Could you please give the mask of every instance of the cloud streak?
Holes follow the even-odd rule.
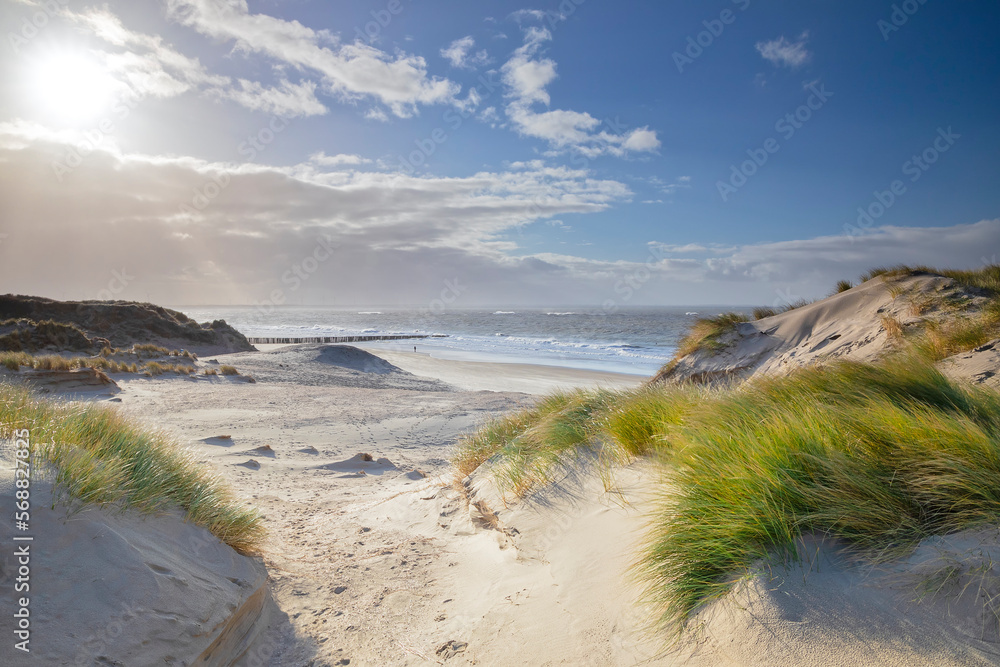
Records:
[[[454,41],[447,47],[440,51],[440,55],[450,62],[452,67],[463,69],[472,69],[489,64],[491,60],[486,50],[482,49],[474,53],[472,51],[475,45],[474,37],[467,36]]]
[[[803,32],[796,42],[791,42],[783,36],[770,41],[764,41],[756,43],[755,48],[762,57],[776,66],[781,66],[793,69],[800,67],[811,59],[811,53],[807,50],[806,45],[808,38],[808,32]]]
[[[508,101],[505,111],[512,126],[519,134],[545,140],[555,152],[568,151],[579,153],[589,158],[605,155],[624,157],[630,154],[656,152],[661,145],[656,132],[646,127],[616,132],[601,128],[606,124],[586,112],[559,109],[536,111],[537,104],[548,107],[551,101],[547,88],[557,77],[557,66],[554,60],[540,55],[544,44],[552,39],[551,31],[541,27],[529,26],[524,29],[524,42],[500,69]],[[522,20],[532,18],[532,13],[528,12],[522,15]]]
[[[287,21],[264,14],[251,14],[245,0],[167,0],[168,13],[176,21],[214,39],[232,42],[238,52],[264,54],[280,64],[320,76],[326,92],[345,101],[372,99],[382,104],[398,117],[411,117],[420,105],[451,104],[460,90],[459,85],[445,78],[429,76],[424,58],[400,52],[393,56],[362,42],[342,43],[336,36],[324,31],[316,31],[296,21]]]
[[[445,279],[462,283],[465,307],[498,303],[615,305],[734,303],[771,304],[781,293],[810,298],[825,295],[837,279],[853,278],[874,265],[904,263],[974,268],[1000,243],[1000,219],[943,227],[880,227],[854,240],[844,235],[740,246],[650,241],[647,257],[607,261],[549,252],[524,253],[509,232],[534,224],[558,225],[567,215],[605,212],[630,200],[633,193],[619,181],[595,178],[589,171],[547,166],[541,161],[513,163],[504,171],[483,171],[467,177],[419,177],[371,169],[363,156],[314,154],[308,161],[287,167],[211,162],[184,156],[153,156],[94,149],[85,166],[56,181],[50,167],[78,138],[21,122],[0,124],[0,226],[7,235],[0,247],[0,279],[8,290],[64,298],[94,298],[117,269],[137,277],[121,297],[177,304],[260,303],[276,289],[285,289],[293,302],[426,304],[438,294]],[[290,290],[282,280],[290,268],[312,254],[320,242],[334,254],[302,289]],[[637,274],[649,277],[623,302],[619,286]],[[202,203],[194,200],[213,182],[219,189]]]

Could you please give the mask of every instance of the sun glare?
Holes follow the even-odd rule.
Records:
[[[36,102],[44,114],[68,123],[83,123],[94,119],[110,111],[117,82],[103,67],[87,55],[80,53],[59,53],[50,55],[39,61],[30,73],[30,82]]]

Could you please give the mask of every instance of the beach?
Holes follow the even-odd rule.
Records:
[[[79,359],[95,366],[40,369],[55,360],[39,355],[32,367],[0,370],[62,400],[63,420],[94,407],[95,431],[82,430],[84,447],[136,438],[129,424],[154,429],[168,450],[190,452],[182,467],[224,483],[224,506],[254,513],[266,534],[243,549],[229,532],[212,529],[170,503],[147,515],[103,504],[55,506],[50,480],[39,478],[33,518],[42,546],[55,538],[74,549],[40,549],[35,565],[40,586],[33,619],[36,637],[58,636],[59,642],[39,643],[34,662],[0,652],[11,664],[45,664],[66,655],[121,664],[260,665],[773,665],[997,665],[1000,536],[991,512],[995,474],[990,432],[971,419],[995,409],[993,395],[973,389],[995,378],[997,338],[944,358],[949,339],[929,338],[954,386],[929,361],[907,356],[887,324],[966,336],[947,304],[962,301],[973,316],[989,300],[955,279],[912,271],[884,280],[878,277],[819,301],[753,319],[737,312],[700,321],[695,349],[666,366],[658,379],[571,366],[594,361],[561,353],[529,363],[425,341],[262,345],[256,350],[226,330],[243,351],[218,352],[211,339],[199,355],[146,344]],[[852,521],[891,532],[909,516],[906,502],[882,519],[885,490],[931,489],[967,513],[880,543],[891,558],[859,550],[863,535],[838,530]],[[736,555],[710,578],[683,579],[715,565],[698,551],[710,543],[737,544]],[[838,454],[873,442],[869,432],[893,423],[892,446],[856,459]],[[664,607],[663,594],[683,580],[713,586]],[[792,527],[762,549],[753,531],[765,522]],[[116,406],[124,432],[99,428],[101,405]],[[919,471],[952,464],[960,462],[940,490]],[[813,501],[792,477],[838,492]],[[608,359],[642,347],[601,345]],[[141,621],[142,630],[110,636],[106,630]],[[162,457],[143,463],[135,470],[158,470],[169,461]],[[127,468],[113,447],[104,460]],[[682,564],[666,579],[656,574],[671,563]],[[915,414],[937,419],[928,432]],[[169,492],[193,488],[178,477]],[[822,469],[816,451],[837,461]],[[828,450],[795,451],[822,441]]]
[[[450,641],[468,644],[448,664],[633,664],[638,640],[623,632],[620,605],[630,606],[625,588],[606,578],[583,576],[572,568],[587,567],[624,576],[627,554],[618,540],[602,540],[577,551],[575,542],[557,544],[569,525],[581,520],[613,525],[612,533],[627,538],[638,527],[638,513],[599,493],[580,494],[584,508],[574,507],[557,533],[525,520],[515,549],[512,536],[488,527],[453,487],[448,457],[456,440],[493,414],[531,403],[537,395],[561,386],[638,386],[641,377],[512,364],[457,363],[414,353],[381,353],[385,360],[414,373],[345,371],[309,357],[319,357],[324,346],[287,347],[201,359],[210,363],[214,358],[255,376],[255,383],[220,378],[121,380],[117,397],[124,412],[171,433],[218,471],[239,495],[262,510],[269,535],[263,551],[278,610],[261,644],[274,654],[265,664],[415,665],[442,660],[436,652]],[[570,549],[569,568],[555,568],[545,553],[550,547]],[[593,586],[599,579],[608,581],[607,589]]]

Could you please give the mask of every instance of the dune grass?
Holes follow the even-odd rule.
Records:
[[[233,366],[224,364],[219,366],[219,373],[224,376],[228,376],[239,375],[239,371]]]
[[[63,403],[39,398],[24,388],[0,382],[0,436],[9,438],[14,429],[29,428],[36,455],[52,468],[57,489],[79,502],[122,510],[133,509],[147,514],[179,506],[184,511],[188,520],[209,530],[220,539],[242,553],[255,553],[264,535],[262,519],[258,512],[239,503],[220,479],[207,471],[167,435],[138,425],[113,408],[106,406]]]
[[[756,380],[733,390],[661,385],[625,392],[576,392],[550,396],[535,406],[497,419],[461,442],[456,458],[465,474],[487,459],[500,489],[522,495],[544,482],[554,465],[585,450],[604,449],[603,459],[616,464],[637,456],[651,456],[666,463],[666,480],[637,570],[660,629],[679,631],[700,604],[725,593],[734,581],[760,561],[774,562],[796,557],[796,545],[805,532],[816,532],[846,541],[874,561],[902,554],[924,537],[1000,520],[1000,397],[994,392],[973,390],[948,381],[924,356],[901,354],[878,365],[843,362],[796,371],[787,377]]]
[[[901,285],[893,284],[895,280],[914,275],[938,275],[951,278],[967,289],[977,290],[989,299],[987,305],[979,312],[961,314],[968,300],[949,304],[955,315],[945,322],[927,322],[925,326],[915,328],[921,335],[913,342],[926,354],[937,360],[956,353],[970,350],[994,338],[1000,337],[1000,265],[989,265],[973,270],[940,270],[925,266],[896,265],[891,267],[876,267],[861,275],[860,282],[880,278],[889,283],[887,289],[894,300],[907,294]],[[718,352],[725,348],[721,338],[741,322],[766,318],[808,305],[810,301],[802,300],[780,308],[760,307],[752,309],[751,317],[733,312],[696,320],[678,346],[673,358],[659,370],[658,377],[667,377],[682,357],[701,351]],[[922,295],[918,298],[911,295],[913,301],[910,310],[913,315],[920,316],[930,310],[940,298],[933,295]],[[894,340],[902,340],[904,331],[897,319],[888,316],[883,318],[882,325]],[[854,287],[852,281],[841,280],[836,285],[831,297]]]
[[[687,335],[678,344],[677,358],[685,356],[699,350],[717,350],[722,348],[721,336],[733,330],[740,323],[748,321],[749,317],[745,313],[727,312],[715,316],[697,319],[692,325]]]
[[[598,422],[596,415],[602,414],[616,394],[606,390],[558,392],[544,398],[535,406],[493,419],[476,432],[461,439],[453,461],[459,474],[465,476],[484,462],[495,457],[493,472],[502,488],[520,496],[549,481],[549,474],[556,464],[580,452],[591,444]]]
[[[836,283],[833,294],[838,294],[853,289],[854,285],[851,281],[847,280],[841,280]]]
[[[780,310],[770,307],[756,307],[752,309],[752,316],[754,320],[759,320],[779,314]]]
[[[147,361],[141,364],[129,359],[142,360],[144,354],[149,352],[148,348],[144,353],[134,353],[130,351],[112,350],[106,347],[96,356],[65,356],[54,354],[34,355],[21,351],[10,351],[0,352],[0,365],[12,371],[18,372],[22,367],[37,370],[55,370],[66,371],[82,368],[92,368],[109,373],[142,373],[149,376],[157,376],[167,373],[189,375],[197,369],[192,365],[197,358],[186,351],[167,351],[166,356],[187,360],[174,363],[165,361]]]
[[[875,560],[900,555],[928,535],[949,532],[1000,520],[1000,487],[994,483],[1000,473],[1000,398],[993,392],[968,390],[948,381],[927,362],[910,358],[872,366],[844,362],[825,368],[808,369],[785,378],[757,382],[699,403],[674,434],[671,461],[673,490],[665,493],[639,569],[662,625],[679,627],[700,603],[725,593],[734,579],[758,561],[794,557],[796,541],[806,532],[817,532],[844,540]]]
[[[1000,394],[955,383],[936,369],[934,362],[1000,336],[1000,267],[990,266],[974,271],[938,271],[924,267],[897,266],[872,269],[861,280],[882,277],[886,280],[923,273],[945,275],[988,298],[982,308],[950,311],[951,316],[910,333],[896,318],[885,316],[880,323],[898,343],[887,357],[875,365],[844,361],[794,370],[786,376],[758,378],[738,386],[706,387],[661,383],[626,392],[580,391],[551,395],[532,406],[497,418],[461,440],[453,460],[464,477],[485,461],[502,491],[522,495],[547,482],[556,464],[593,450],[608,467],[644,456],[664,463],[664,481],[641,556],[634,569],[660,630],[680,631],[701,604],[726,593],[734,581],[762,563],[772,564],[794,559],[804,534],[821,534],[853,546],[857,553],[876,562],[905,554],[925,537],[1000,522]],[[721,337],[747,317],[733,313],[697,320],[674,360],[697,350],[722,348]],[[837,292],[851,287],[845,280]]]

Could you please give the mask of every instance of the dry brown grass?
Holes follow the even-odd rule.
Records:
[[[882,327],[886,332],[889,339],[896,340],[902,339],[903,335],[903,327],[900,321],[895,317],[891,315],[883,315],[880,319]]]

